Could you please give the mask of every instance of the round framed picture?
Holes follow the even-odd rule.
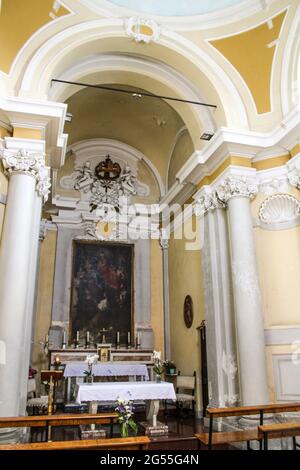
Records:
[[[187,328],[189,328],[192,326],[193,320],[193,301],[191,296],[189,295],[188,294],[185,298],[184,305],[184,321]]]

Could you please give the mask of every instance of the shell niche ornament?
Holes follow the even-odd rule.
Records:
[[[187,328],[189,328],[192,326],[193,322],[193,315],[194,317],[193,308],[193,301],[191,296],[189,295],[188,294],[185,298],[184,303],[184,321]]]

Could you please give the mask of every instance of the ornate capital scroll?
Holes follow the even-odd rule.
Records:
[[[294,169],[288,172],[288,178],[290,185],[297,188],[298,189],[300,189],[300,169],[294,168]]]
[[[255,179],[247,177],[237,176],[229,176],[222,182],[216,190],[217,199],[226,204],[231,197],[246,197],[252,199],[255,197],[258,191],[258,186]]]
[[[51,185],[49,174],[49,168],[45,166],[45,154],[30,151],[22,149],[17,150],[13,150],[2,148],[0,150],[0,154],[5,172],[5,174],[9,176],[16,173],[33,176],[36,180],[36,189],[39,196],[43,197],[45,203],[47,200]]]
[[[194,205],[194,211],[195,215],[201,217],[201,216],[206,214],[208,211],[212,211],[216,209],[220,209],[225,208],[225,204],[218,198],[216,191],[212,191],[214,192],[204,194],[197,199],[195,204]]]

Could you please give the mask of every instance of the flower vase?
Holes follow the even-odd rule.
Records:
[[[162,379],[161,380],[161,375],[157,374],[156,375],[155,381],[158,383],[160,383]]]

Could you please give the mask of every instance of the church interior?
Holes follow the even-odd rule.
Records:
[[[120,0],[0,0],[0,450],[177,449],[190,450],[215,449],[295,450],[300,447],[300,85],[300,4],[298,0],[137,1]]]

